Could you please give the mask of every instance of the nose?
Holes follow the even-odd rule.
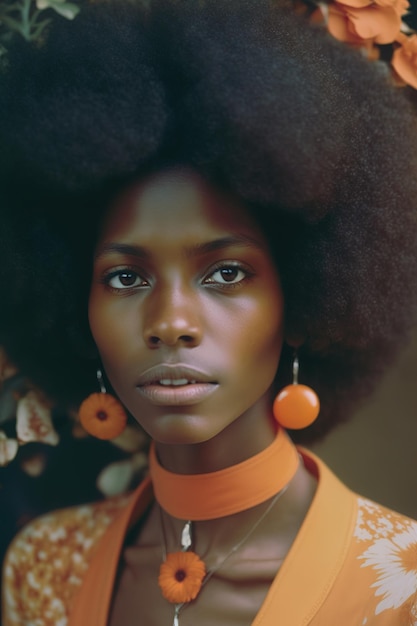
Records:
[[[144,341],[151,349],[163,345],[173,347],[177,346],[194,347],[200,344],[202,337],[202,326],[197,298],[193,297],[192,290],[180,286],[170,287],[161,285],[153,290],[147,299],[143,330]]]

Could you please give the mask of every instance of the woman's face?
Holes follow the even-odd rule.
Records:
[[[175,170],[158,174],[128,189],[113,205],[104,223],[95,253],[93,277],[89,305],[90,326],[107,375],[119,398],[152,438],[161,443],[200,443],[210,440],[240,418],[253,421],[266,418],[268,391],[276,373],[282,344],[283,300],[280,283],[264,237],[246,210],[214,189],[192,172]]]

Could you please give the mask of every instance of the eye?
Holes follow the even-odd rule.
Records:
[[[103,282],[113,289],[119,290],[130,289],[138,287],[147,286],[148,284],[146,280],[144,279],[134,271],[127,269],[122,269],[110,273],[105,276]]]
[[[224,265],[211,273],[205,280],[205,284],[209,284],[230,285],[237,284],[244,280],[247,277],[248,273],[243,269],[239,266],[231,265]]]

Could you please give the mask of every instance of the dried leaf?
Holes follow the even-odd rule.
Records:
[[[113,463],[105,467],[98,476],[96,481],[97,487],[105,496],[110,497],[124,493],[129,487],[134,473],[134,469],[130,458],[127,460]]]
[[[137,474],[147,466],[147,456],[143,453],[139,453],[126,460],[120,461],[110,464],[101,471],[97,478],[96,484],[98,489],[107,497],[123,494],[130,488],[132,481]]]
[[[41,475],[45,469],[47,460],[45,455],[39,453],[29,457],[23,460],[20,465],[23,471],[27,474],[32,477],[37,477]]]
[[[11,363],[3,347],[0,345],[0,383],[1,383],[15,375],[18,371],[16,367]]]
[[[54,428],[52,421],[50,408],[42,397],[36,391],[32,390],[19,400],[17,407],[17,422],[16,429],[19,442],[24,443],[33,441],[45,443],[51,445],[57,445],[59,441],[59,437]]]
[[[17,439],[8,438],[4,431],[0,431],[0,466],[3,467],[7,465],[11,461],[14,459],[17,453],[19,445]]]
[[[131,453],[144,449],[147,445],[148,437],[142,430],[133,426],[127,425],[121,435],[112,440],[112,443],[118,447],[126,452]]]

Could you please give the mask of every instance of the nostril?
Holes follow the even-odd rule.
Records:
[[[184,335],[180,337],[179,340],[185,343],[193,343],[195,340],[196,339],[191,336],[187,335]]]
[[[191,335],[183,335],[172,337],[160,337],[157,335],[150,335],[147,340],[149,346],[158,346],[162,344],[171,345],[176,345],[178,342],[184,345],[194,345],[196,342],[196,338]]]

